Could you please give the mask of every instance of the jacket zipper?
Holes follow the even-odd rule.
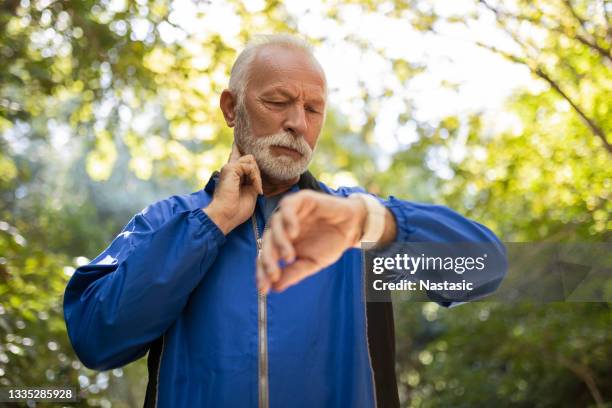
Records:
[[[258,376],[259,408],[269,408],[268,360],[267,321],[267,295],[258,291]],[[260,236],[255,213],[251,217],[257,248],[257,257],[259,257],[262,247],[262,239]],[[265,225],[264,232],[267,227]]]
[[[259,408],[269,408],[269,390],[267,328],[267,296],[258,291],[258,379],[259,401]],[[374,407],[377,407],[377,400],[374,371],[373,369],[367,332],[367,304],[366,299],[365,276],[363,276],[364,281],[362,289],[362,293],[364,306],[365,336],[369,367],[371,375]],[[257,257],[259,257],[262,247],[262,239],[260,236],[255,213],[251,218],[257,249]],[[360,250],[363,263],[365,260],[365,255],[363,250]],[[264,225],[264,233],[268,226]]]

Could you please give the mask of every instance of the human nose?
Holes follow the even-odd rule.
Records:
[[[288,110],[288,114],[283,127],[285,131],[292,133],[294,136],[303,135],[305,134],[307,129],[306,114],[304,107],[294,105]]]

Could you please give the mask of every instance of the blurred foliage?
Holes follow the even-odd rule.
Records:
[[[289,14],[281,2],[183,2],[187,13],[162,0],[91,1],[7,0],[0,5],[0,386],[62,384],[80,386],[83,406],[140,406],[146,381],[144,360],[101,374],[82,367],[71,350],[64,328],[60,297],[73,268],[98,254],[136,211],[158,198],[199,188],[228,155],[231,137],[216,106],[234,57],[253,32],[295,32],[300,18]],[[395,81],[376,92],[363,83],[357,99],[365,115],[358,125],[338,112],[332,100],[312,171],[330,184],[360,183],[374,193],[445,204],[491,227],[505,241],[610,241],[612,177],[609,136],[612,126],[610,107],[612,81],[610,5],[596,0],[475,1],[461,14],[441,16],[431,2],[420,0],[386,2],[372,1],[323,2],[322,14],[330,24],[344,25],[348,9],[366,13],[378,13],[407,24],[421,32],[436,35],[441,23],[468,26],[476,19],[492,18],[508,40],[507,48],[481,40],[478,45],[527,68],[542,84],[542,90],[517,90],[505,107],[514,124],[511,129],[497,130],[478,112],[446,118],[436,123],[419,122],[412,116],[414,101],[402,96],[405,112],[397,118],[398,126],[410,126],[418,137],[410,143],[401,143],[382,170],[377,160],[383,154],[374,134],[381,106],[428,68],[390,54],[357,33],[344,38],[364,51],[384,57]],[[446,311],[431,303],[396,303],[399,387],[405,406],[603,406],[612,400],[611,348],[611,312],[608,304],[549,304],[545,305],[477,303]],[[320,35],[309,39],[316,44],[333,40]]]

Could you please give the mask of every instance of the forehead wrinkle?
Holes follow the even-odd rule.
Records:
[[[261,97],[269,97],[276,94],[289,98],[293,100],[298,99],[302,99],[307,102],[326,105],[326,99],[325,88],[317,84],[312,84],[304,81],[300,81],[296,84],[291,81],[286,81],[281,78],[269,84],[263,85],[260,90],[259,95]]]
[[[262,96],[270,96],[274,94],[279,94],[293,99],[298,98],[300,94],[304,94],[304,99],[317,103],[325,103],[325,99],[318,95],[319,91],[322,93],[323,89],[316,85],[302,84],[302,88],[304,92],[293,84],[283,83],[281,80],[270,85],[263,90]],[[310,90],[314,90],[314,95],[311,94]]]

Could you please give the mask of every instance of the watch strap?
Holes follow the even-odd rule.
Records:
[[[351,193],[348,198],[361,200],[365,205],[367,212],[363,233],[359,241],[355,243],[354,247],[361,247],[361,242],[373,243],[377,243],[383,235],[385,228],[385,221],[386,209],[376,198],[371,195],[363,193]]]

